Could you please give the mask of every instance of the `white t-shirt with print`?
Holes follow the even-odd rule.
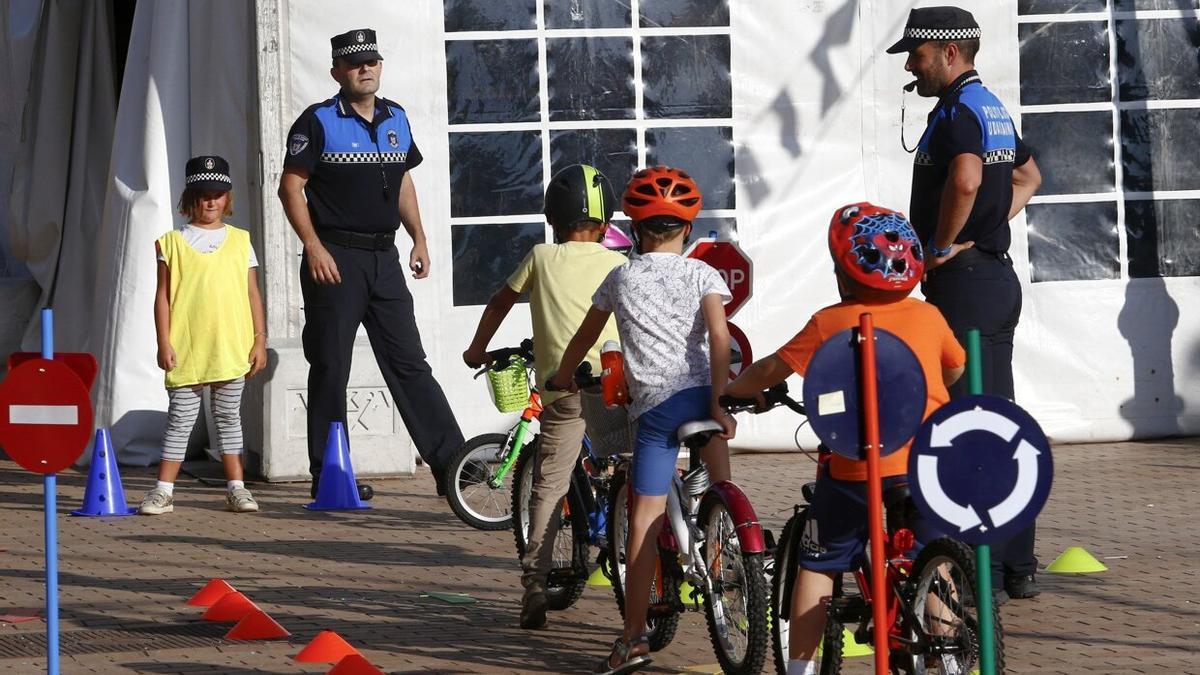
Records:
[[[727,301],[731,296],[729,289],[716,270],[704,262],[672,253],[653,252],[634,257],[611,272],[593,295],[593,303],[597,308],[615,314],[625,362],[625,371],[630,393],[629,416],[633,420],[678,392],[693,387],[711,385],[708,334],[701,304],[704,296],[715,293]]]
[[[197,252],[203,254],[211,253],[217,250],[225,240],[227,232],[227,225],[214,229],[201,228],[189,223],[182,228],[180,232],[185,241]],[[248,267],[253,268],[259,265],[253,246],[250,246]],[[157,256],[160,261],[165,260],[161,253]]]

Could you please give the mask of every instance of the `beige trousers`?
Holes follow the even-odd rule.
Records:
[[[579,460],[585,429],[580,395],[576,393],[559,399],[545,407],[540,418],[540,441],[534,463],[533,486],[530,503],[530,529],[525,554],[522,560],[523,573],[522,582],[527,591],[543,590],[551,566],[555,539],[559,531],[561,503],[568,490],[572,471]]]

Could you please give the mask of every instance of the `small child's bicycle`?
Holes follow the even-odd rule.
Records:
[[[915,535],[908,525],[916,511],[906,484],[884,490],[883,499],[887,514],[885,552],[887,560],[885,601],[889,623],[889,662],[892,673],[911,675],[967,675],[979,667],[979,628],[975,598],[975,558],[969,546],[946,536],[927,543],[914,560],[908,556],[915,543]],[[820,675],[833,675],[842,672],[844,629],[849,626],[856,641],[863,644],[872,642],[872,599],[870,595],[870,562],[866,554],[853,571],[854,588],[848,588],[843,574],[835,578],[833,594],[828,604],[826,626],[820,649]],[[789,618],[798,557],[808,523],[808,505],[814,496],[816,483],[807,483],[801,490],[805,505],[796,505],[782,532],[774,556],[771,599],[775,670],[780,675],[786,675],[789,658]],[[782,404],[804,415],[804,408],[787,396],[786,385],[764,392],[767,406],[754,410],[759,413]],[[1002,631],[998,610],[993,606],[997,673],[1004,670]],[[823,471],[829,454],[826,450],[818,462],[819,471]]]
[[[481,530],[501,530],[511,527],[511,471],[521,450],[526,444],[530,425],[542,412],[540,393],[530,385],[534,360],[532,339],[525,339],[518,348],[504,348],[488,352],[490,363],[475,374],[476,379],[489,371],[498,372],[519,366],[524,366],[528,396],[526,405],[518,421],[506,434],[496,433],[481,434],[466,441],[449,463],[447,474],[446,498],[453,512],[465,523]]]

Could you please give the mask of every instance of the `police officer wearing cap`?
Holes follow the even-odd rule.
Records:
[[[1041,183],[1039,170],[1001,101],[984,86],[974,64],[982,31],[971,13],[956,7],[928,7],[911,10],[902,38],[886,51],[891,54],[908,52],[905,69],[917,79],[904,89],[916,88],[919,95],[938,99],[916,149],[909,216],[922,241],[926,243],[927,273],[922,289],[927,300],[938,307],[962,343],[969,328],[980,330],[983,392],[1014,399],[1012,368],[1013,339],[1022,303],[1021,287],[1008,254],[1011,237],[1008,221],[1021,211]],[[1034,526],[1001,545],[993,546],[993,585],[999,601],[1003,589],[1012,599],[1036,596]],[[955,396],[967,394],[964,379],[950,391]]]
[[[341,87],[336,95],[305,110],[291,127],[278,193],[290,223],[303,243],[301,279],[305,318],[302,340],[305,356],[309,363],[307,425],[312,491],[315,497],[330,422],[346,420],[346,393],[357,326],[365,326],[379,366],[397,408],[421,457],[432,468],[440,495],[444,488],[440,477],[449,458],[464,440],[445,396],[426,361],[395,239],[398,227],[402,224],[413,242],[407,265],[417,280],[429,275],[430,263],[415,190],[409,171],[422,161],[403,107],[377,95],[383,62],[373,29],[351,30],[331,38],[332,77]]]

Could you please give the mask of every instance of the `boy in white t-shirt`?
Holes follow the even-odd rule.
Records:
[[[574,387],[571,376],[611,315],[615,313],[625,361],[625,372],[630,393],[629,416],[637,424],[631,475],[633,498],[627,553],[628,557],[624,632],[598,671],[626,674],[649,664],[649,646],[645,635],[650,585],[657,553],[655,548],[679,451],[676,430],[688,422],[712,417],[724,426],[724,431],[701,452],[713,482],[729,479],[727,439],[734,437],[735,422],[717,403],[729,375],[730,343],[724,306],[731,294],[719,274],[708,264],[681,256],[692,222],[701,208],[701,192],[691,177],[681,170],[660,166],[641,170],[633,176],[622,197],[623,211],[632,219],[639,255],[611,272],[593,295],[592,306],[564,353],[559,368],[546,387],[553,390]]]

